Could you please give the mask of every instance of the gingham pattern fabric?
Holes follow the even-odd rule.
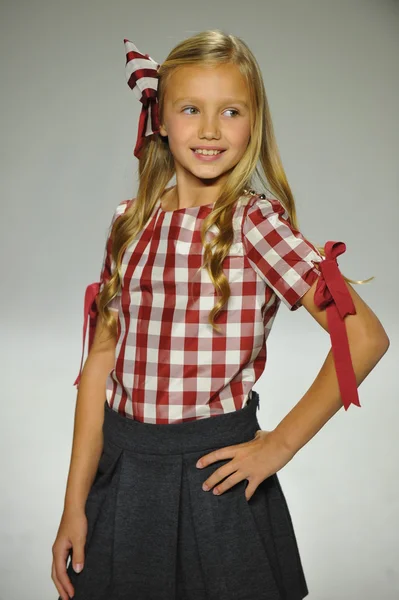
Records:
[[[296,310],[302,305],[298,302],[304,294],[318,276],[319,272],[316,266],[323,258],[315,246],[300,233],[291,226],[288,213],[277,199],[257,197],[250,205],[243,223],[243,243],[247,257],[251,265],[265,283],[278,297],[292,311]]]
[[[281,300],[292,310],[299,308],[298,302],[320,274],[315,264],[323,260],[322,256],[301,233],[292,229],[279,202],[259,194],[241,196],[236,203],[233,216],[234,241],[222,267],[230,283],[231,297],[217,320],[222,332],[217,334],[207,322],[208,314],[216,300],[215,289],[205,269],[200,269],[203,257],[200,229],[202,221],[211,210],[213,204],[164,212],[159,199],[144,228],[129,245],[124,254],[122,264],[123,283],[121,293],[111,301],[110,308],[118,312],[118,334],[115,365],[107,377],[106,397],[110,406],[124,416],[144,422],[160,424],[186,421],[218,415],[243,408],[255,383],[264,371],[266,360],[266,341],[272,327]],[[112,273],[111,241],[108,235],[101,273],[100,290]],[[116,219],[135,199],[121,202],[114,213],[109,230]],[[213,225],[207,234],[209,240],[217,231]]]

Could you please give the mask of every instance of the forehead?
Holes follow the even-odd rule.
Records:
[[[165,90],[165,99],[174,102],[179,98],[190,97],[194,97],[200,99],[224,98],[225,97],[236,98],[244,101],[248,99],[248,92],[245,80],[238,67],[233,64],[227,64],[215,66],[185,66],[177,68],[171,75]]]

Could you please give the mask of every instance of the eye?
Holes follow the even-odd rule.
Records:
[[[238,115],[239,113],[240,112],[235,109],[227,109],[227,111],[233,112],[237,114]]]
[[[191,110],[191,109],[195,110],[199,110],[192,106],[190,106],[183,109],[183,113],[184,112],[187,110]],[[232,112],[237,114],[236,115],[240,114],[239,113],[239,111],[235,109],[226,109],[226,111]]]
[[[187,110],[191,109],[198,110],[194,108],[196,107],[185,107],[187,108],[183,109],[183,112]]]

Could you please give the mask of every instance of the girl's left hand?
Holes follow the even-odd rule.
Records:
[[[247,479],[249,483],[246,488],[245,495],[248,502],[261,482],[278,471],[290,461],[293,455],[273,431],[257,430],[253,439],[247,442],[218,449],[200,458],[196,465],[199,468],[207,466],[216,461],[232,458],[232,460],[220,467],[204,482],[203,487],[207,485],[209,490],[216,485],[213,491],[214,494],[221,494],[242,480]]]

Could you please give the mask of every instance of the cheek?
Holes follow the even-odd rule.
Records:
[[[193,138],[193,134],[189,134],[186,128],[178,127],[168,132],[168,142],[170,150],[175,156],[183,156],[186,152],[189,145]]]
[[[185,132],[174,129],[173,132],[169,132],[168,136],[168,140],[169,148],[173,155],[181,158],[186,152],[188,144],[188,140]]]
[[[238,147],[246,147],[248,143],[250,136],[250,124],[245,122],[240,122],[242,123],[237,123],[237,127],[234,130],[232,139]]]
[[[172,118],[169,119],[168,128],[168,136],[170,140],[175,141],[183,142],[191,137],[192,137],[192,128],[188,122],[183,119],[179,119],[178,117]]]
[[[232,150],[239,152],[247,147],[250,136],[250,123],[249,119],[237,118],[238,119],[225,120],[221,125],[221,138],[225,140]]]

